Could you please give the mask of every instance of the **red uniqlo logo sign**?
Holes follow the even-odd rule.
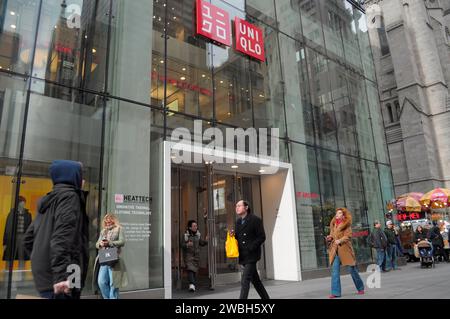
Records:
[[[236,47],[236,50],[246,54],[264,62],[265,60],[264,44],[263,33],[261,29],[250,23],[235,16]]]
[[[213,40],[228,46],[231,46],[231,25],[229,16],[228,12],[202,0],[196,0],[197,20],[197,27],[196,29],[197,33]]]

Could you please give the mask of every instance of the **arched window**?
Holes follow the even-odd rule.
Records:
[[[395,112],[397,121],[401,120],[400,119],[400,113],[401,111],[400,106],[398,101],[396,101],[394,102],[395,108]]]
[[[389,119],[389,123],[393,123],[394,121],[392,107],[390,103],[389,102],[386,106],[386,107],[388,114]]]

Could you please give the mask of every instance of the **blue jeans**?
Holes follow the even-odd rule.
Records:
[[[119,295],[119,289],[114,287],[113,284],[113,279],[112,268],[109,266],[105,265],[101,265],[99,270],[98,277],[98,283],[103,299],[118,299]]]
[[[336,255],[333,262],[332,269],[331,293],[331,294],[337,296],[341,296],[341,290],[340,271],[340,267],[341,263],[338,255]],[[359,274],[356,266],[347,266],[357,290],[358,291],[364,291],[364,284]]]
[[[378,248],[376,249],[377,253],[377,264],[383,272],[384,271],[386,270],[386,250],[384,249],[378,249]]]
[[[390,261],[391,267],[394,270],[398,268],[396,262],[397,264],[397,246],[394,244],[390,244],[387,249],[387,253],[389,261]]]

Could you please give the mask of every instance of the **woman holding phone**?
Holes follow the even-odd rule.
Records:
[[[97,255],[94,268],[94,280],[100,289],[103,299],[119,299],[119,289],[127,285],[125,266],[121,258],[113,265],[100,265]],[[99,238],[96,244],[96,249],[107,249],[113,247],[118,248],[118,255],[120,256],[121,249],[125,244],[124,232],[118,221],[117,217],[110,213],[107,213],[103,219],[102,228]]]

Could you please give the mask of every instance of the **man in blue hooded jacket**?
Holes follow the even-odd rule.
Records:
[[[86,193],[82,191],[82,164],[74,161],[56,160],[50,165],[50,173],[53,183],[53,190],[40,200],[38,207],[38,215],[27,231],[25,237],[25,248],[31,253],[32,271],[35,285],[41,297],[51,299],[57,298],[68,299],[79,299],[86,276],[89,255],[88,248],[89,237],[88,232],[88,218],[86,214]]]

